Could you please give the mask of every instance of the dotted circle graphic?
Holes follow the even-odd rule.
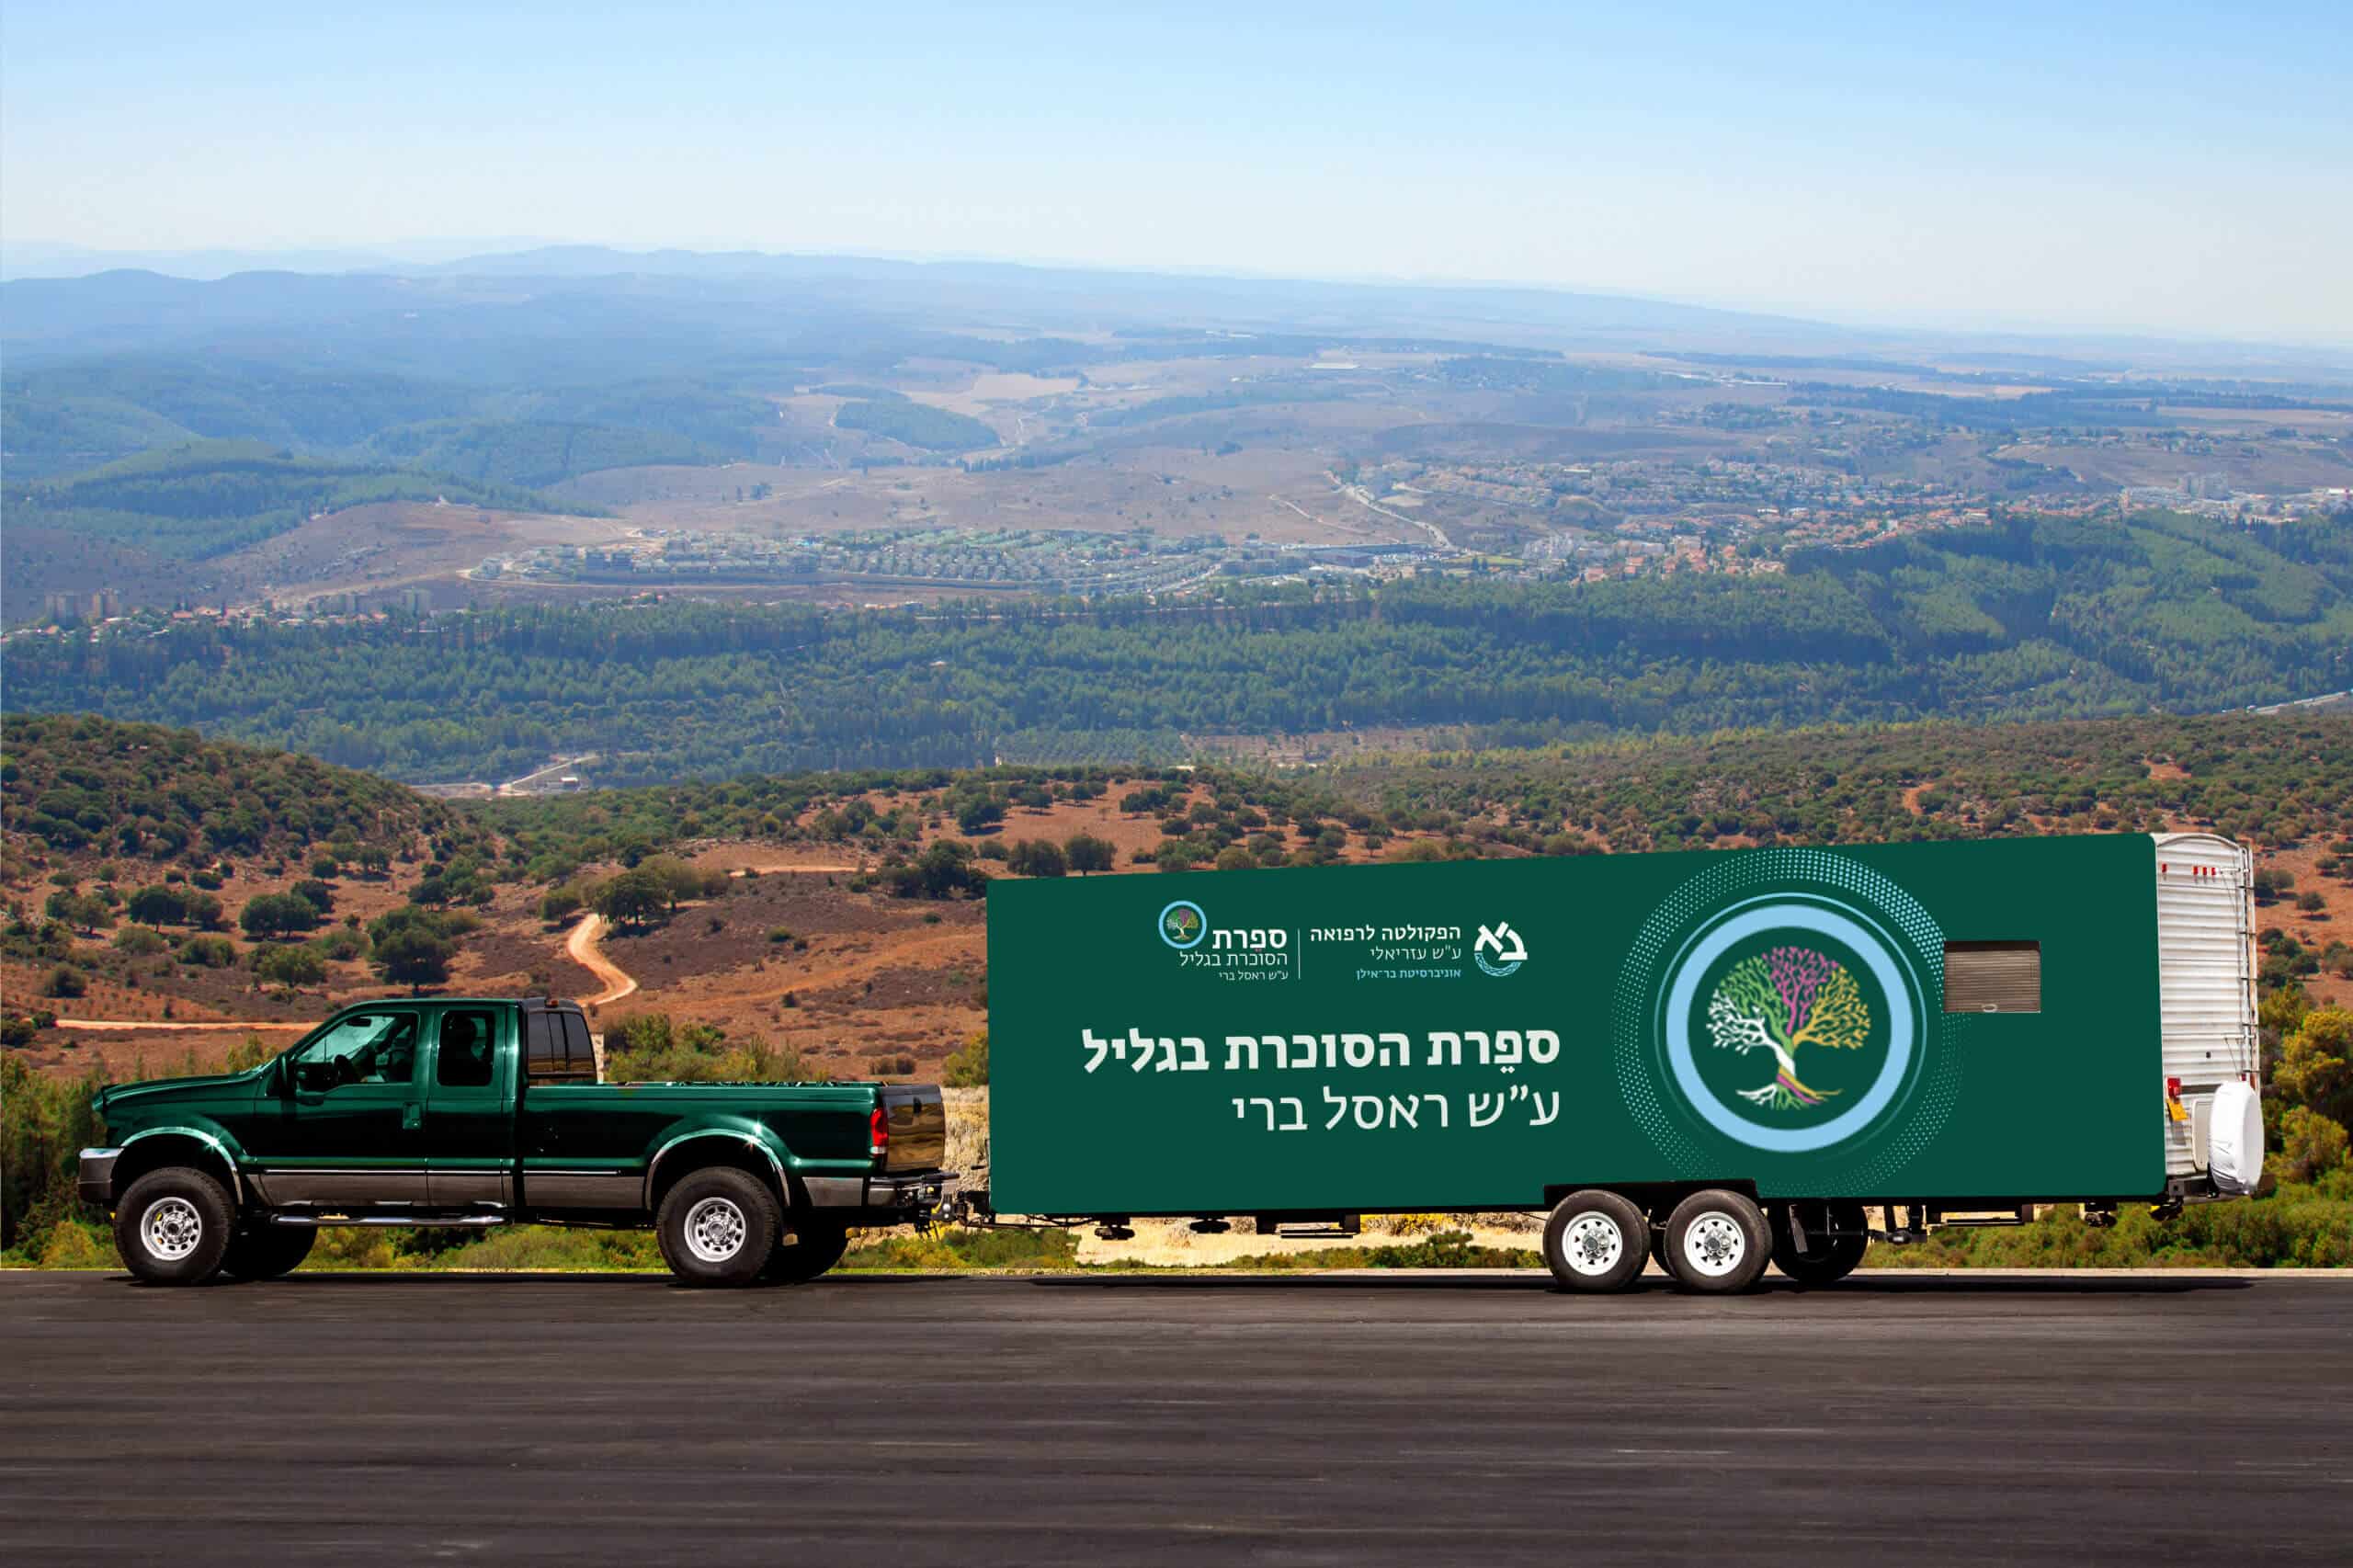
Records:
[[[1889,1112],[1904,1117],[1893,1136],[1866,1149],[1858,1163],[1821,1172],[1821,1196],[1885,1196],[1886,1184],[1940,1135],[1958,1096],[1962,1062],[1957,1019],[1942,1013],[1943,932],[1915,899],[1885,876],[1844,856],[1813,848],[1778,848],[1744,853],[1711,865],[1667,895],[1638,931],[1619,977],[1613,1001],[1614,1066],[1624,1104],[1649,1141],[1681,1174],[1713,1176],[1723,1156],[1699,1145],[1664,1101],[1651,1048],[1655,1004],[1670,976],[1659,972],[1692,926],[1728,903],[1753,892],[1803,892],[1810,887],[1841,893],[1859,901],[1903,934],[1923,984],[1919,998],[1925,1060],[1907,1100]],[[1813,1158],[1836,1161],[1836,1150]]]

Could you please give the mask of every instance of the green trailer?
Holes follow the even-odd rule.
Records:
[[[1802,1280],[1837,1278],[1874,1239],[1904,1242],[1941,1224],[2019,1222],[2038,1201],[2079,1200],[2097,1220],[2132,1201],[2165,1207],[2247,1192],[2260,1175],[2249,855],[2211,835],[2073,836],[999,881],[988,892],[993,1076],[991,1171],[979,1212],[1093,1221],[1116,1237],[1137,1217],[1353,1228],[1367,1212],[1549,1210],[1545,1256],[1566,1287],[1620,1289],[1653,1257],[1688,1287],[1743,1289],[1772,1260]]]

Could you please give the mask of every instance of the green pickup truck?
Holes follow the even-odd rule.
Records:
[[[812,1280],[841,1258],[850,1227],[929,1222],[954,1177],[939,1168],[946,1151],[945,1110],[937,1086],[871,1084],[602,1084],[585,1017],[574,1003],[429,997],[347,1006],[276,1059],[240,1074],[114,1086],[97,1098],[108,1145],[81,1152],[80,1196],[112,1211],[118,1248],[132,1275],[154,1284],[193,1284],[220,1273],[248,1279],[278,1278],[303,1261],[321,1225],[493,1226],[509,1221],[655,1229],[665,1258],[683,1283],[711,1286]]]

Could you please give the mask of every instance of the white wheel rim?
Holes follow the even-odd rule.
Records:
[[[1560,1244],[1563,1260],[1570,1271],[1581,1277],[1596,1278],[1605,1276],[1614,1268],[1625,1252],[1625,1238],[1618,1223],[1600,1212],[1587,1212],[1575,1217],[1563,1230]]]
[[[1720,1278],[1734,1272],[1745,1259],[1749,1245],[1746,1232],[1734,1216],[1722,1211],[1710,1211],[1699,1216],[1685,1229],[1681,1249],[1683,1264],[1697,1273],[1707,1278]]]
[[[730,1199],[714,1196],[699,1201],[690,1209],[684,1222],[684,1239],[690,1253],[699,1261],[712,1265],[727,1263],[741,1252],[748,1237],[748,1224],[743,1210]]]
[[[141,1219],[141,1234],[146,1249],[154,1256],[169,1263],[183,1260],[195,1251],[202,1239],[203,1228],[200,1213],[187,1199],[167,1196],[151,1203]]]

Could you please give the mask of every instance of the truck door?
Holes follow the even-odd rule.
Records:
[[[433,1071],[425,1123],[431,1202],[438,1208],[503,1209],[512,1206],[517,1044],[513,1038],[514,1008],[455,1006],[437,1010]]]
[[[426,1153],[422,1137],[425,1086],[419,1068],[422,1012],[415,1006],[392,1005],[349,1015],[289,1056],[278,1087],[278,1115],[256,1114],[246,1147],[259,1186],[271,1204],[334,1210],[423,1205],[427,1199]]]

